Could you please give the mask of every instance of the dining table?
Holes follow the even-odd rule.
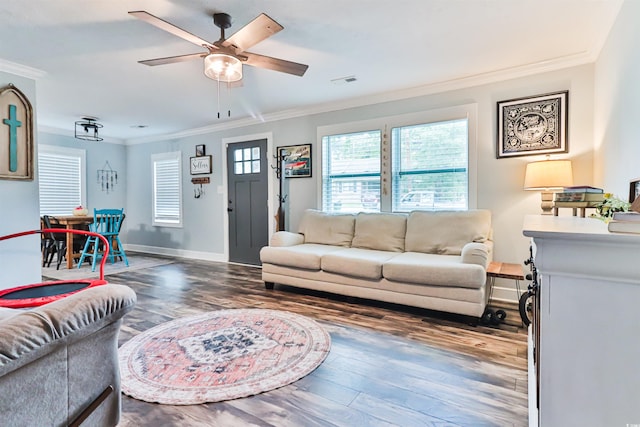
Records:
[[[65,226],[66,229],[83,229],[94,222],[94,217],[91,215],[70,215],[66,216],[56,216],[56,218],[60,224]],[[81,254],[79,253],[74,253],[73,243],[74,237],[74,233],[66,233],[66,261],[67,269],[73,268],[74,257],[80,258]]]

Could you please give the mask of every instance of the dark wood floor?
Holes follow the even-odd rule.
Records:
[[[287,310],[316,319],[328,330],[332,339],[331,352],[322,365],[306,377],[288,386],[255,396],[226,402],[187,406],[173,406],[148,403],[123,396],[123,412],[119,426],[435,426],[525,426],[527,422],[526,336],[516,320],[499,327],[469,326],[464,318],[438,315],[429,311],[336,297],[277,285],[274,291],[265,290],[257,268],[220,263],[186,260],[167,265],[108,276],[109,282],[130,285],[138,295],[138,305],[125,319],[120,336],[120,344],[142,331],[175,318],[223,308],[263,308]],[[509,311],[508,319],[517,315]]]

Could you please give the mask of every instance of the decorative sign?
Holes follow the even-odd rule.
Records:
[[[568,91],[498,102],[497,149],[496,157],[500,158],[517,156],[562,153],[568,152],[567,137],[567,119]]]
[[[212,155],[204,155],[206,156],[190,157],[190,175],[208,174],[212,174],[212,168],[211,161]]]
[[[32,107],[26,96],[14,86],[10,85],[0,89],[0,179],[33,180],[33,155],[34,151],[33,128],[33,116]]]

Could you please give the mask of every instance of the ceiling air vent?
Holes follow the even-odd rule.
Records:
[[[331,80],[331,83],[338,85],[341,85],[347,83],[351,83],[357,81],[357,78],[354,76],[349,76],[345,77],[338,78]]]

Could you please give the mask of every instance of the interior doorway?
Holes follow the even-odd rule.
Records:
[[[268,198],[269,190],[268,183],[269,165],[267,157],[267,138],[226,144],[227,172],[227,187],[228,239],[229,261],[243,264],[260,265],[259,253],[261,248],[268,244],[269,228],[269,213]]]

